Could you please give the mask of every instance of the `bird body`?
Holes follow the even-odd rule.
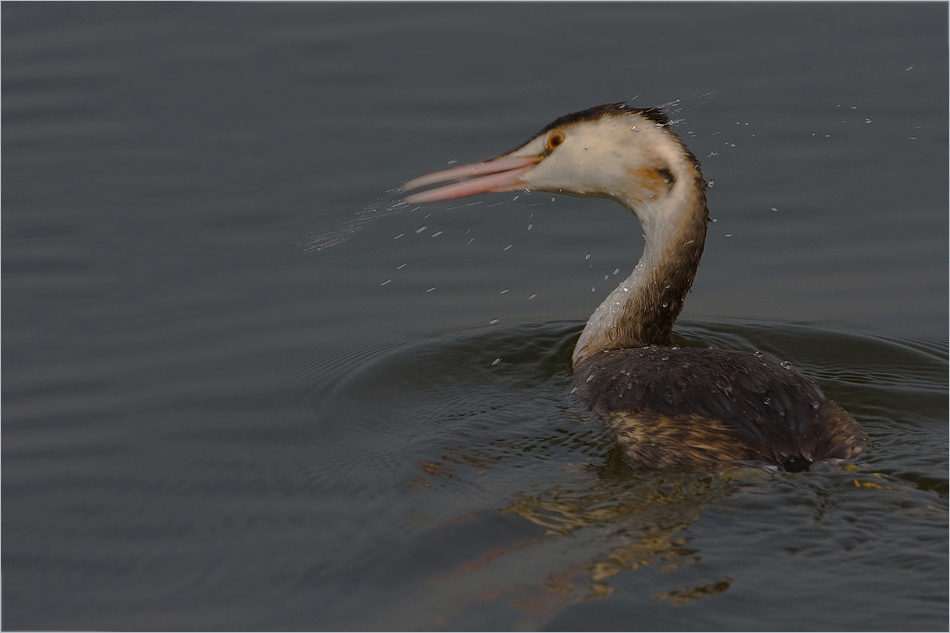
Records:
[[[759,461],[798,471],[823,460],[851,460],[870,448],[870,440],[850,414],[826,397],[816,385],[791,368],[762,355],[734,351],[672,347],[672,328],[694,279],[703,252],[708,218],[705,183],[698,160],[671,130],[667,116],[659,109],[635,109],[617,102],[560,117],[520,147],[490,161],[458,167],[412,180],[401,187],[406,191],[455,179],[461,182],[406,196],[408,202],[428,202],[493,191],[544,191],[575,196],[612,198],[638,216],[646,238],[643,253],[632,273],[596,309],[580,335],[573,354],[574,390],[617,434],[619,442],[633,463],[652,468],[707,466],[728,461]]]
[[[652,346],[600,352],[576,368],[572,388],[616,433],[621,446],[634,462],[652,468],[713,465],[725,461],[762,462],[779,466],[791,471],[807,470],[812,463],[832,459],[851,460],[867,448],[867,438],[852,416],[824,395],[818,387],[795,370],[764,355],[727,350]]]

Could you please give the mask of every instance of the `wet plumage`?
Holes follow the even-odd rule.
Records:
[[[865,436],[850,414],[824,396],[818,386],[793,369],[767,356],[727,350],[651,346],[602,352],[576,368],[573,384],[576,393],[617,432],[619,442],[634,461],[653,468],[710,464],[726,460],[755,461],[783,466],[788,470],[805,470],[812,462],[830,459],[853,459],[866,447]]]

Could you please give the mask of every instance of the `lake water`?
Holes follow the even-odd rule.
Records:
[[[133,4],[2,4],[2,626],[7,629],[155,629],[946,630],[948,619],[948,10],[946,4]],[[760,350],[792,363],[856,416],[874,440],[875,450],[851,469],[786,475],[739,468],[716,473],[642,473],[627,466],[604,426],[568,394],[571,349],[587,316],[635,263],[643,246],[637,221],[611,201],[503,193],[389,213],[393,188],[410,177],[507,151],[562,114],[621,99],[637,106],[667,105],[679,133],[703,162],[713,218],[702,265],[675,334],[678,344]]]

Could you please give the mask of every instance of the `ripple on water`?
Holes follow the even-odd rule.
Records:
[[[682,604],[722,594],[720,621],[725,622],[730,596],[752,596],[759,591],[749,579],[780,560],[786,568],[760,600],[775,601],[776,587],[794,598],[822,601],[840,573],[871,595],[863,579],[893,567],[939,580],[944,576],[934,544],[946,532],[946,353],[938,346],[782,324],[723,321],[685,321],[678,330],[677,344],[765,351],[798,367],[859,418],[875,439],[875,451],[852,470],[774,475],[747,469],[713,475],[640,473],[626,466],[608,432],[569,393],[571,352],[582,325],[575,322],[540,324],[451,335],[363,352],[353,359],[339,359],[338,382],[311,407],[329,410],[338,429],[329,463],[335,469],[355,459],[373,459],[371,472],[348,472],[347,489],[357,496],[371,490],[382,496],[368,524],[394,553],[372,571],[401,585],[380,607],[390,621],[409,627],[497,622],[499,604],[510,605],[506,626],[541,626],[546,621],[571,622],[586,600],[641,593],[646,600]],[[441,539],[455,544],[444,559],[419,562]],[[828,570],[803,588],[791,581],[817,564]],[[873,612],[878,606],[861,595],[846,593],[845,598]],[[655,570],[648,574],[630,574],[639,567]],[[418,580],[405,583],[407,567]]]

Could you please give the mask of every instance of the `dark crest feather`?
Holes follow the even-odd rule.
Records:
[[[596,106],[580,111],[561,116],[541,130],[535,137],[539,136],[552,129],[563,126],[584,122],[596,121],[608,116],[625,116],[632,113],[642,116],[658,125],[667,126],[670,122],[665,112],[658,108],[632,108],[622,102]]]
[[[556,128],[586,122],[593,122],[609,116],[625,116],[631,114],[637,114],[658,125],[666,127],[670,125],[670,121],[666,113],[661,109],[656,107],[642,108],[634,108],[621,101],[617,103],[605,104],[561,116],[549,124],[529,139],[501,156],[505,156],[519,149],[535,138],[545,134],[549,131]],[[698,166],[698,161],[691,157],[692,161]]]

